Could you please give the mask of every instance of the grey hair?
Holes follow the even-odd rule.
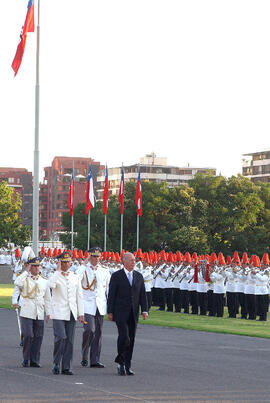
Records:
[[[127,252],[123,254],[122,261],[123,263],[128,257],[128,256],[132,255],[132,256],[134,255],[130,252]]]

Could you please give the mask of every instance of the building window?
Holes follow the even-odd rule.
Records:
[[[14,183],[14,178],[8,178],[8,183]]]

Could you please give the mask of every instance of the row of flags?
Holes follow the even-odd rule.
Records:
[[[90,163],[89,170],[88,179],[86,189],[86,204],[85,215],[95,206],[95,201],[93,181],[92,172],[92,166]],[[142,216],[142,190],[140,172],[140,167],[138,167],[138,176],[136,190],[136,196],[135,203],[137,207],[137,212],[138,216]],[[105,176],[105,180],[103,196],[103,209],[104,215],[107,215],[109,195],[109,188],[108,169],[106,164]],[[69,191],[68,205],[71,217],[73,216],[74,202],[74,194],[75,190],[74,179],[74,169],[72,169],[72,173],[70,182]],[[121,179],[119,189],[118,200],[120,204],[120,214],[123,215],[124,209],[124,168],[122,167]]]

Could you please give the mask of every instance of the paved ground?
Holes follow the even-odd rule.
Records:
[[[270,402],[270,340],[229,335],[222,335],[177,329],[146,326],[138,326],[134,355],[133,368],[136,374],[134,377],[119,377],[116,373],[116,367],[113,363],[116,349],[116,329],[113,323],[105,322],[102,353],[102,362],[106,365],[105,369],[81,368],[80,348],[82,331],[79,323],[76,332],[73,366],[74,376],[52,375],[51,370],[51,363],[53,343],[52,324],[46,325],[41,358],[42,369],[20,367],[21,359],[21,349],[18,345],[18,337],[15,311],[0,309],[0,402],[22,402],[26,403],[43,402],[72,402],[108,402],[112,403],[125,402],[264,402]]]

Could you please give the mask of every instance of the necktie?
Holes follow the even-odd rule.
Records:
[[[128,272],[128,278],[130,285],[131,287],[132,285],[132,273],[130,272]]]

